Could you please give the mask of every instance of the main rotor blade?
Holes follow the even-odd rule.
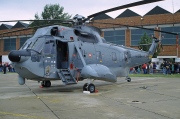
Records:
[[[18,30],[14,30],[6,32],[0,33],[0,37],[4,36],[3,35],[16,32],[23,31],[31,29],[34,29],[44,27],[51,26],[53,25],[39,25],[41,26],[36,26],[25,28],[20,29]],[[60,25],[58,24],[53,24],[56,25]]]
[[[50,21],[48,22],[52,21],[56,21],[65,22],[65,20],[55,19],[51,19],[53,20],[12,20],[0,21],[1,22],[12,22],[25,21]]]
[[[178,35],[178,33],[176,33],[164,31],[153,29],[146,28],[137,26],[126,25],[124,24],[118,24],[108,23],[96,22],[92,22],[94,23],[101,24],[105,24],[117,26],[121,26],[130,27],[142,29],[153,31],[155,31],[168,34],[174,35]]]
[[[165,0],[144,0],[140,1],[128,4],[116,7],[102,11],[88,16],[87,19],[97,16],[101,14],[110,12],[122,9],[130,7],[139,6],[140,5],[147,4],[155,2],[163,1]]]

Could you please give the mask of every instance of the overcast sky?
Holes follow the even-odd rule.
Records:
[[[34,19],[34,17],[35,13],[36,13],[40,14],[43,10],[45,5],[48,4],[58,4],[63,7],[64,7],[64,12],[68,13],[73,16],[77,14],[78,14],[82,15],[86,17],[94,13],[105,10],[110,8],[119,6],[134,2],[138,1],[136,0],[87,0],[89,1],[81,0],[0,0],[0,21],[7,20],[16,20],[20,19],[25,20]],[[142,16],[152,9],[157,5],[167,10],[172,13],[177,12],[180,8],[180,0],[164,0],[164,1],[135,7],[131,8],[128,9],[130,9]],[[119,10],[114,12],[108,13],[107,14],[113,18],[117,17],[118,15],[122,13],[125,9],[121,10]],[[7,23],[5,24],[9,24],[13,25],[13,23]]]

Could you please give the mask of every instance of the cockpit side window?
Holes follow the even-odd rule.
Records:
[[[46,41],[43,48],[43,53],[46,54],[55,54],[55,42],[50,40],[51,41]]]
[[[84,34],[86,35],[81,34],[81,36],[80,34],[78,39],[84,42],[97,43],[98,41],[96,37],[94,35],[90,34]]]
[[[117,61],[117,57],[115,52],[112,52],[112,59],[113,61]]]

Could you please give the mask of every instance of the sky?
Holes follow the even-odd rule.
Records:
[[[90,15],[107,9],[123,5],[135,2],[137,2],[137,0],[87,0],[89,1],[81,0],[0,0],[0,21],[7,20],[25,20],[34,19],[34,15],[38,12],[39,16],[44,9],[45,4],[58,4],[62,7],[64,7],[64,12],[69,14],[73,16],[77,14],[81,15],[86,17]],[[138,6],[130,8],[127,8],[137,13],[142,16],[144,15],[156,6],[159,6],[168,11],[172,13],[174,13],[180,9],[180,0],[164,0],[164,1]],[[108,13],[106,14],[110,16],[110,17],[115,18],[120,14],[127,9],[121,9],[123,10],[118,10],[114,12]],[[16,23],[6,23],[5,24],[13,25]],[[0,22],[1,26],[2,22]]]

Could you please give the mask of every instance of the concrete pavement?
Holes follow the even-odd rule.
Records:
[[[66,86],[60,81],[56,81],[52,82],[52,87],[48,88],[40,88],[40,83],[35,82],[30,80],[26,81],[26,85],[19,85],[17,79],[17,73],[12,73],[4,74],[0,73],[0,119],[66,119],[180,119],[180,78],[150,78],[146,77],[144,78],[132,77],[132,82],[126,82],[124,79],[126,78],[119,78],[117,83],[111,83],[100,81],[95,81],[94,83],[99,93],[88,94],[84,94],[82,90],[83,85],[88,81],[86,80],[82,81],[75,85],[70,85]]]

